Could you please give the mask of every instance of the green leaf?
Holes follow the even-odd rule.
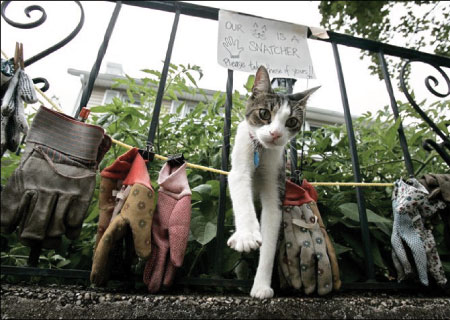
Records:
[[[58,268],[62,268],[67,265],[71,263],[71,260],[63,260],[59,262],[56,266]]]
[[[211,186],[211,196],[219,198],[220,188],[220,182],[217,180],[210,180],[205,183]]]
[[[339,255],[345,252],[353,250],[352,249],[352,248],[341,245],[337,243],[332,244],[334,245],[336,255]]]
[[[217,230],[216,220],[208,220],[208,217],[197,210],[193,210],[192,215],[190,227],[192,234],[196,241],[203,245],[205,245],[215,238]]]
[[[344,204],[343,204],[338,207],[345,217],[346,217],[354,221],[355,221],[359,222],[359,215],[358,208],[356,203],[346,203]],[[388,219],[378,215],[369,209],[366,208],[367,218],[368,222],[377,223],[391,223],[391,220]]]
[[[209,197],[211,195],[212,187],[210,184],[202,184],[198,186],[192,189],[192,190],[197,192],[204,196],[204,195]]]
[[[98,217],[99,215],[99,209],[97,203],[97,202],[93,203],[91,205],[92,210],[90,212],[88,216],[84,221],[84,223],[87,223],[92,221]]]

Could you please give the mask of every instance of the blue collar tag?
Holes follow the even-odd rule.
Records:
[[[254,164],[256,169],[259,165],[259,161],[260,159],[259,157],[259,153],[258,151],[254,151]]]

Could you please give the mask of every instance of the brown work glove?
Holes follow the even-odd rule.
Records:
[[[19,226],[19,240],[26,246],[41,246],[45,248],[58,248],[63,234],[72,240],[78,237],[94,191],[96,171],[99,160],[99,150],[110,145],[110,139],[101,127],[83,123],[61,113],[53,111],[41,106],[35,116],[28,134],[26,148],[22,156],[20,164],[9,179],[1,195],[1,233],[11,233]]]
[[[116,194],[116,205],[110,215],[109,205],[102,213],[112,217],[103,235],[98,239],[96,248],[94,253],[92,269],[90,278],[91,282],[99,286],[105,284],[109,277],[108,270],[109,256],[117,241],[123,239],[129,225],[133,236],[134,249],[138,257],[145,259],[149,257],[151,250],[151,230],[154,207],[154,192],[151,186],[150,180],[144,160],[137,151],[137,149],[133,149],[122,156],[111,166],[105,169],[107,174],[113,172],[116,168],[120,173],[123,168],[128,166],[122,162],[133,159],[129,156],[135,155],[128,173],[123,183],[121,191]]]

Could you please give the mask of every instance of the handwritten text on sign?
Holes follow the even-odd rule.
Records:
[[[240,71],[255,72],[260,65],[264,65],[272,77],[305,78],[311,79],[315,77],[314,71],[307,43],[307,31],[308,27],[294,24],[244,15],[220,9],[219,16],[218,61],[220,65],[229,69]]]

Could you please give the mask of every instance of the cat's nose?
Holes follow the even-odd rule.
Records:
[[[274,131],[269,131],[270,134],[274,140],[275,140],[281,137],[282,135],[283,134],[276,130]]]

